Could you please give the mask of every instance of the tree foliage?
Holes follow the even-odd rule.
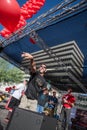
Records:
[[[19,82],[23,79],[23,72],[19,69],[8,62],[1,58],[0,59],[0,82],[14,82],[18,83]]]

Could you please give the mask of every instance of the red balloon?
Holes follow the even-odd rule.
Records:
[[[36,12],[35,10],[34,10],[28,10],[28,14],[32,15],[37,13]]]
[[[26,25],[26,21],[24,17],[21,15],[20,18],[19,22],[16,27],[16,31],[17,30]]]
[[[33,4],[30,2],[29,2],[27,6],[29,9],[32,9]]]
[[[3,29],[0,33],[0,35],[4,37],[5,35],[5,31]]]
[[[37,5],[42,6],[45,4],[42,2],[37,2]]]
[[[10,31],[5,28],[0,32],[0,35],[6,38],[10,36],[9,35],[12,33]]]
[[[35,14],[38,12],[36,11],[39,11],[44,4],[45,2],[45,0],[28,0],[21,8],[21,16],[22,14],[25,19],[26,20],[30,18]],[[28,15],[27,13],[28,11]]]
[[[24,9],[21,9],[21,14],[24,15],[28,15],[28,11]]]
[[[33,44],[37,43],[31,38],[29,39],[32,44]]]
[[[10,34],[11,36],[13,33],[14,32],[22,27],[26,25],[26,20],[30,18],[39,11],[44,4],[45,2],[45,0],[28,0],[20,9],[20,7],[16,0],[0,0],[0,23],[6,28],[0,32],[1,36],[6,37],[8,38]],[[30,41],[34,44],[35,44],[33,40],[34,39],[30,39]]]
[[[32,18],[32,14],[28,13],[30,14],[24,16],[24,17],[26,20],[30,18]]]
[[[16,0],[0,0],[0,23],[5,27],[12,32],[14,31],[16,26],[18,23],[20,16],[20,7]]]
[[[37,5],[33,5],[32,8],[37,11],[40,10],[41,7]]]

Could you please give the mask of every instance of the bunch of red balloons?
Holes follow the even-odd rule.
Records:
[[[25,4],[24,3],[22,7],[20,7],[16,0],[0,0],[0,24],[2,24],[5,28],[0,32],[1,36],[5,37],[9,37],[10,33],[11,34],[22,27],[26,25],[26,20],[30,18],[32,18],[33,15],[37,13],[37,11],[39,11],[44,4],[45,2],[45,0],[28,0]]]

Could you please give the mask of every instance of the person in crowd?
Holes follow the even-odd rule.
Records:
[[[44,111],[45,106],[48,101],[48,96],[49,92],[47,88],[44,88],[42,92],[40,92],[37,100],[37,112],[39,113],[43,113]]]
[[[41,64],[39,68],[40,69],[37,69],[36,64],[34,61],[34,57],[30,54],[26,52],[23,52],[21,56],[23,57],[21,58],[29,59],[30,61],[30,76],[31,74],[30,79],[28,83],[28,87],[25,93],[27,100],[25,104],[24,108],[27,109],[35,111],[38,109],[36,109],[37,107],[37,100],[39,95],[42,90],[43,92],[43,89],[47,87],[47,83],[44,77],[44,76],[46,72],[47,71],[46,66],[45,64]]]
[[[54,113],[54,117],[58,120],[59,120],[61,111],[62,109],[62,98],[61,94],[58,94],[58,103],[56,109]]]
[[[69,126],[70,118],[71,109],[74,105],[76,99],[75,98],[72,94],[72,90],[73,89],[69,88],[68,87],[67,94],[64,94],[62,98],[62,104],[63,106],[61,111],[60,118],[59,123],[60,121],[59,126],[59,130],[64,130],[62,129],[66,130],[69,130]],[[63,126],[64,126],[64,127],[63,128]]]
[[[53,116],[54,116],[54,112],[57,106],[58,102],[58,100],[56,96],[56,91],[53,91],[53,95],[50,95],[48,101],[48,109],[50,114],[48,115]]]
[[[9,111],[7,117],[6,116],[5,121],[7,121],[8,122],[11,116],[12,112],[14,108],[18,107],[19,103],[20,105],[21,97],[23,96],[25,89],[26,91],[28,81],[26,80],[24,80],[23,83],[21,83],[14,88],[12,89],[16,89],[15,90],[11,96],[10,97],[8,102],[5,107],[7,107],[5,108]]]

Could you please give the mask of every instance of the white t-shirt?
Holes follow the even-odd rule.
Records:
[[[23,92],[26,90],[26,86],[22,83],[18,85],[17,84],[16,89],[12,95],[14,97],[19,100],[20,100],[21,97]]]

